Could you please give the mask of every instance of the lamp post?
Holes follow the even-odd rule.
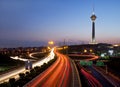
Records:
[[[106,74],[108,74],[108,68],[106,64]]]

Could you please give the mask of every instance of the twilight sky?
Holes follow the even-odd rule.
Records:
[[[97,17],[95,26],[96,28],[96,41],[98,42],[119,43],[120,43],[120,9],[119,11],[120,5],[120,0],[0,0],[0,47],[7,47],[28,46],[35,46],[40,45],[39,42],[48,42],[49,40],[58,41],[63,41],[65,38],[67,42],[68,41],[72,42],[77,41],[75,42],[85,41],[90,42],[91,38],[91,26],[92,28],[90,16],[92,15],[92,13],[93,5],[95,8],[95,13]]]

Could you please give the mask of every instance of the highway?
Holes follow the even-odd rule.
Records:
[[[107,75],[104,73],[104,74],[102,74],[95,70],[97,70],[92,67],[92,66],[87,66],[87,69],[89,69],[90,72],[91,72],[91,74],[88,73],[86,72],[85,71],[84,69],[82,69],[80,71],[85,77],[88,81],[88,83],[94,87],[93,85],[96,84],[96,81],[93,80],[91,81],[91,79],[95,78],[97,80],[97,82],[99,82],[101,84],[101,87],[119,87],[119,84],[118,83],[116,83],[117,81],[115,82],[115,80],[114,81],[112,80],[113,78],[112,77],[110,78],[110,76],[107,77]],[[100,58],[98,56],[93,56],[92,58],[89,59],[85,59],[85,60],[94,60]],[[93,74],[91,75],[91,74]],[[91,77],[92,76],[92,78]],[[93,76],[95,76],[93,77]],[[91,83],[91,82],[93,82]],[[100,71],[101,72],[101,71]],[[106,78],[105,77],[106,77]],[[109,79],[108,79],[109,78]],[[97,86],[98,87],[98,86]]]
[[[16,80],[19,76],[19,73],[23,73],[27,71],[24,69],[26,68],[22,67],[17,69],[4,74],[0,75],[0,83],[4,82],[9,80],[9,78],[16,78]],[[44,65],[43,64],[48,62],[49,61],[54,58],[54,54],[55,55],[53,51],[55,50],[53,49],[52,49],[49,56],[39,61],[34,63],[33,66],[33,67],[38,66]]]
[[[78,67],[78,68],[80,72],[86,79],[88,83],[89,87],[103,87],[101,83],[94,77],[89,73],[82,68],[79,63],[77,63]]]
[[[102,84],[90,74],[83,69],[81,69],[81,73],[84,75],[87,80],[90,87],[102,87]]]
[[[108,81],[99,73],[91,66],[90,66],[87,68],[91,71],[93,72],[91,72],[94,77],[99,80],[99,81],[102,85],[104,87],[115,87],[110,83],[108,82],[110,81]]]
[[[70,63],[70,61],[66,56],[59,53],[55,51],[55,52],[58,57],[54,64],[52,65],[46,70],[41,74],[39,75],[24,86],[25,87],[70,87],[70,83],[71,79],[70,76],[71,78],[72,71]]]
[[[84,69],[79,67],[80,69],[80,71],[84,76],[87,80],[89,85],[91,86],[89,87],[115,87],[110,83],[108,83],[110,82],[99,73],[94,69],[93,70],[92,66],[87,66],[87,70],[88,68],[91,73],[92,74],[90,74],[84,70]],[[91,56],[90,54],[91,58],[87,59],[83,59],[86,60],[94,60],[100,58],[97,56]],[[81,66],[79,65],[81,64],[77,63],[78,66]],[[82,56],[84,56],[83,54]],[[85,56],[86,56],[86,55],[85,54]],[[89,56],[89,55],[88,54],[88,56]],[[100,86],[97,86],[98,85]]]
[[[93,66],[94,69],[98,72],[108,81],[110,81],[108,82],[114,86],[112,87],[120,87],[120,80],[115,78],[115,77],[110,74],[109,72],[106,74],[105,70],[99,67]]]

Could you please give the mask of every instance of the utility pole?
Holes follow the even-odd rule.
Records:
[[[106,74],[108,74],[108,68],[106,64]]]

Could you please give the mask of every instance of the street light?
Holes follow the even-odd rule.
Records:
[[[48,44],[53,45],[55,43],[53,41],[49,41]]]
[[[68,53],[68,46],[66,45],[67,46],[63,46],[63,49],[67,55]]]
[[[50,48],[52,48],[54,44],[54,42],[53,41],[49,41],[48,44]]]
[[[84,49],[84,53],[88,52],[86,51],[88,50]]]

